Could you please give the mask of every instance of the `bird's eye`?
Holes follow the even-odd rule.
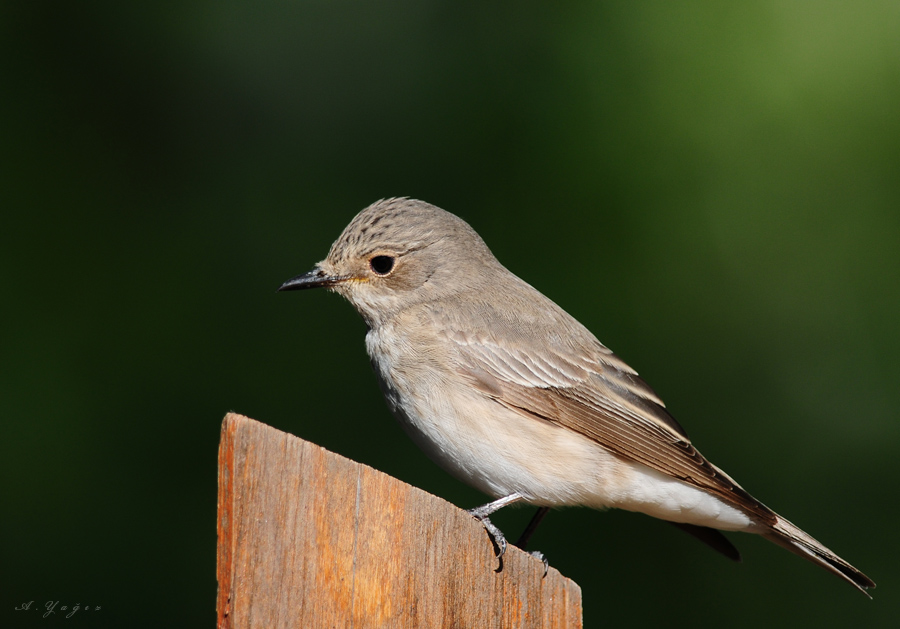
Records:
[[[379,255],[372,258],[369,263],[372,270],[378,275],[384,276],[390,273],[394,266],[395,261],[393,257],[385,255]]]

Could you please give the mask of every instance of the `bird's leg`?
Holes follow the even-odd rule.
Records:
[[[506,552],[507,542],[504,536],[497,526],[491,523],[488,516],[503,507],[518,502],[523,499],[523,496],[516,492],[507,496],[468,511],[468,513],[480,521],[485,528],[492,542],[497,550],[497,557],[502,559],[503,554]]]
[[[529,540],[543,519],[549,511],[549,507],[540,507],[535,514],[515,544],[520,549],[525,550]],[[547,573],[549,568],[549,561],[541,551],[531,551],[529,554],[542,561],[544,565],[544,577]]]
[[[549,511],[549,507],[540,507],[535,514],[515,544],[519,549],[525,550],[529,540],[543,519]]]
[[[497,550],[497,555],[499,562],[497,572],[502,571],[502,558],[507,549],[508,543],[500,529],[490,521],[488,516],[503,507],[523,500],[523,496],[517,492],[468,511],[468,513],[480,521],[483,525]],[[549,510],[549,507],[540,507],[537,512],[515,545],[524,550],[530,537]],[[546,557],[539,550],[528,553],[543,562],[545,577],[549,568],[549,563]]]

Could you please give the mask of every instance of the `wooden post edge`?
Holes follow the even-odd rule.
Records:
[[[464,511],[443,500],[385,474],[243,416],[229,412],[222,423],[218,476],[217,614],[219,627],[522,627],[582,627],[580,587],[551,567],[545,577],[543,562],[511,545],[503,558],[503,571],[496,572],[498,561],[482,526]]]

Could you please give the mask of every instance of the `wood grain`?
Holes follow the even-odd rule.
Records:
[[[373,469],[245,417],[229,413],[223,422],[219,454],[218,536],[218,627],[223,628],[329,627],[542,628],[582,627],[580,587],[551,567],[545,578],[542,562],[510,545],[499,574],[492,546],[482,526],[468,514],[445,501]]]

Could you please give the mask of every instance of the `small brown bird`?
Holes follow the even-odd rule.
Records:
[[[497,500],[469,512],[482,521],[502,555],[507,542],[487,516],[505,505],[521,502],[544,508],[580,505],[599,509],[619,508],[670,521],[735,560],[740,555],[719,530],[755,533],[832,572],[864,592],[875,583],[809,535],[759,502],[701,455],[652,389],[629,367],[564,310],[501,265],[475,231],[460,218],[422,201],[401,198],[378,201],[357,215],[333,245],[327,257],[310,272],[283,283],[279,291],[323,287],[343,295],[356,307],[368,326],[366,346],[382,390],[392,411],[414,441],[442,468]]]

